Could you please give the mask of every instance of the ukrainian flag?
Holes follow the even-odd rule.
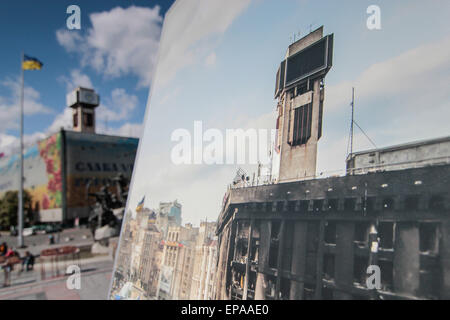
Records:
[[[144,205],[145,195],[140,202],[138,204],[136,210],[136,212],[140,212],[143,208]]]
[[[24,59],[22,63],[22,69],[25,70],[40,70],[42,67],[43,65],[44,64],[37,59],[26,55],[24,55]]]

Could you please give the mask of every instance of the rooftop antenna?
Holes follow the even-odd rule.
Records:
[[[291,44],[295,42],[296,42],[298,36],[298,39],[302,38],[301,37],[301,30],[300,30],[296,33],[294,32],[293,36],[290,37]]]
[[[352,96],[351,109],[352,107],[351,115],[351,119],[350,140],[350,157],[353,153],[353,144],[354,126],[354,94],[355,90],[353,86],[352,88]]]
[[[356,125],[361,131],[371,144],[376,148],[377,148],[376,144],[373,141],[366,133],[358,124],[354,119],[354,115],[355,97],[355,89],[356,88],[352,87],[352,96],[351,109],[352,107],[351,116],[351,122],[350,131],[349,146],[347,146],[347,155],[348,155],[352,156],[353,152],[354,131],[354,125]]]
[[[312,33],[313,29],[313,26],[317,25],[316,24],[316,22],[313,22],[309,24],[309,33]]]

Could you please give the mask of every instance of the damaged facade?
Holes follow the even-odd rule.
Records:
[[[317,143],[321,135],[324,94],[324,77],[331,67],[333,35],[322,37],[322,27],[290,46],[277,74],[276,92],[278,116],[277,120],[279,161],[278,183],[264,186],[234,188],[228,191],[217,223],[218,249],[215,299],[287,299],[291,300],[314,299],[450,299],[450,194],[448,186],[450,182],[450,137],[354,154],[347,159],[347,176],[316,179],[316,165]],[[369,265],[379,266],[381,275],[381,289],[369,289],[366,284]]]
[[[219,244],[218,271],[216,299],[322,299],[417,298],[450,299],[450,193],[448,188],[450,172],[449,164],[420,168],[295,182],[230,190],[227,203],[219,218],[218,225]],[[382,289],[375,292],[366,287],[367,268],[370,264],[380,266]],[[378,251],[371,254],[372,239],[378,243]]]

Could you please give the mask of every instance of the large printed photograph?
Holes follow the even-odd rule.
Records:
[[[445,1],[378,1],[377,5],[369,1],[189,1],[177,0],[165,15],[155,73],[153,78],[116,257],[109,295],[109,299],[170,300],[198,300],[421,299],[450,299],[450,192],[449,80],[450,62],[449,2]]]

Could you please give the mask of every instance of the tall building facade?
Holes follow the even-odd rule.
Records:
[[[161,271],[157,294],[157,298],[165,300],[180,299],[189,299],[191,288],[191,284],[194,267],[195,251],[195,245],[198,234],[198,228],[194,228],[189,223],[185,227],[179,226],[169,226],[163,249]]]
[[[215,275],[217,260],[217,237],[215,236],[216,222],[201,222],[200,225],[195,247],[195,257],[191,288],[190,299],[195,300],[209,300],[214,299],[215,285]]]

